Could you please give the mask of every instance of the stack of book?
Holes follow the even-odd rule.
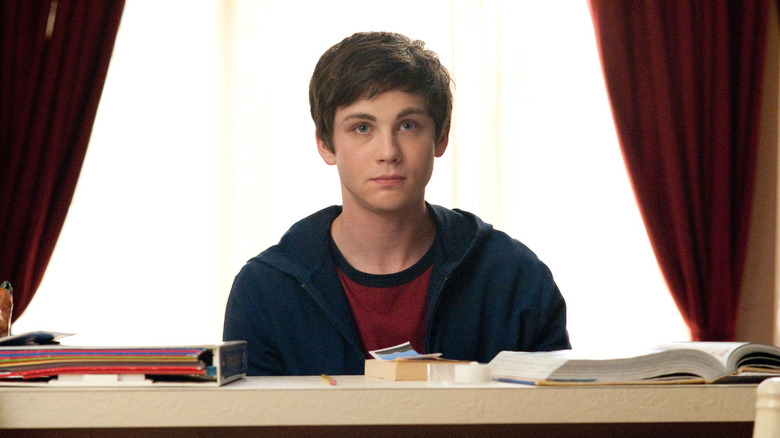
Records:
[[[247,362],[247,350],[245,341],[234,341],[213,345],[162,347],[79,347],[58,345],[55,340],[62,334],[37,332],[18,336],[12,339],[0,338],[0,385],[26,383],[75,384],[132,382],[136,383],[175,382],[211,383],[220,386],[240,378],[246,374]]]

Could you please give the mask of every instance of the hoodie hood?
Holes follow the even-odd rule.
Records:
[[[303,284],[309,283],[323,267],[332,265],[330,250],[328,246],[330,225],[342,210],[341,206],[329,206],[295,223],[282,237],[278,243],[254,258],[296,277]],[[437,228],[437,240],[442,243],[443,260],[436,260],[437,264],[444,275],[448,275],[468,257],[490,234],[492,227],[471,213],[456,209],[452,210],[436,205],[426,204]],[[449,235],[438,235],[443,232]]]

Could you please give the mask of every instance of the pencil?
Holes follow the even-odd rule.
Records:
[[[337,380],[325,374],[322,374],[321,376],[324,381],[330,385],[333,386],[337,385]]]
[[[498,377],[493,377],[492,380],[500,382],[509,383],[521,384],[528,385],[535,385],[538,383],[532,380],[526,380],[510,378]]]

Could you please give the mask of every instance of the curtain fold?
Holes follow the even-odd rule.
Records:
[[[124,0],[2,0],[0,4],[0,143],[0,280],[9,280],[14,286],[14,321],[25,310],[40,283],[67,214],[85,155],[124,6]]]
[[[744,268],[757,151],[768,0],[748,0],[671,2],[651,0],[589,0],[601,61],[620,144],[652,246],[676,303],[690,328],[693,340],[727,341],[735,337],[740,287]]]

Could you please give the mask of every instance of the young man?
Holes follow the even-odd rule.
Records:
[[[293,225],[280,242],[247,262],[235,279],[227,305],[223,338],[227,340],[242,339],[248,342],[250,375],[362,374],[368,352],[409,341],[419,353],[442,353],[442,358],[488,362],[501,350],[539,351],[571,348],[566,329],[566,306],[549,270],[527,247],[469,213],[427,204],[424,191],[432,174],[434,160],[447,150],[452,101],[449,75],[434,53],[425,49],[423,44],[398,34],[373,32],[351,35],[322,55],[311,78],[309,94],[318,151],[325,163],[336,166],[341,182],[342,206],[331,206]]]

